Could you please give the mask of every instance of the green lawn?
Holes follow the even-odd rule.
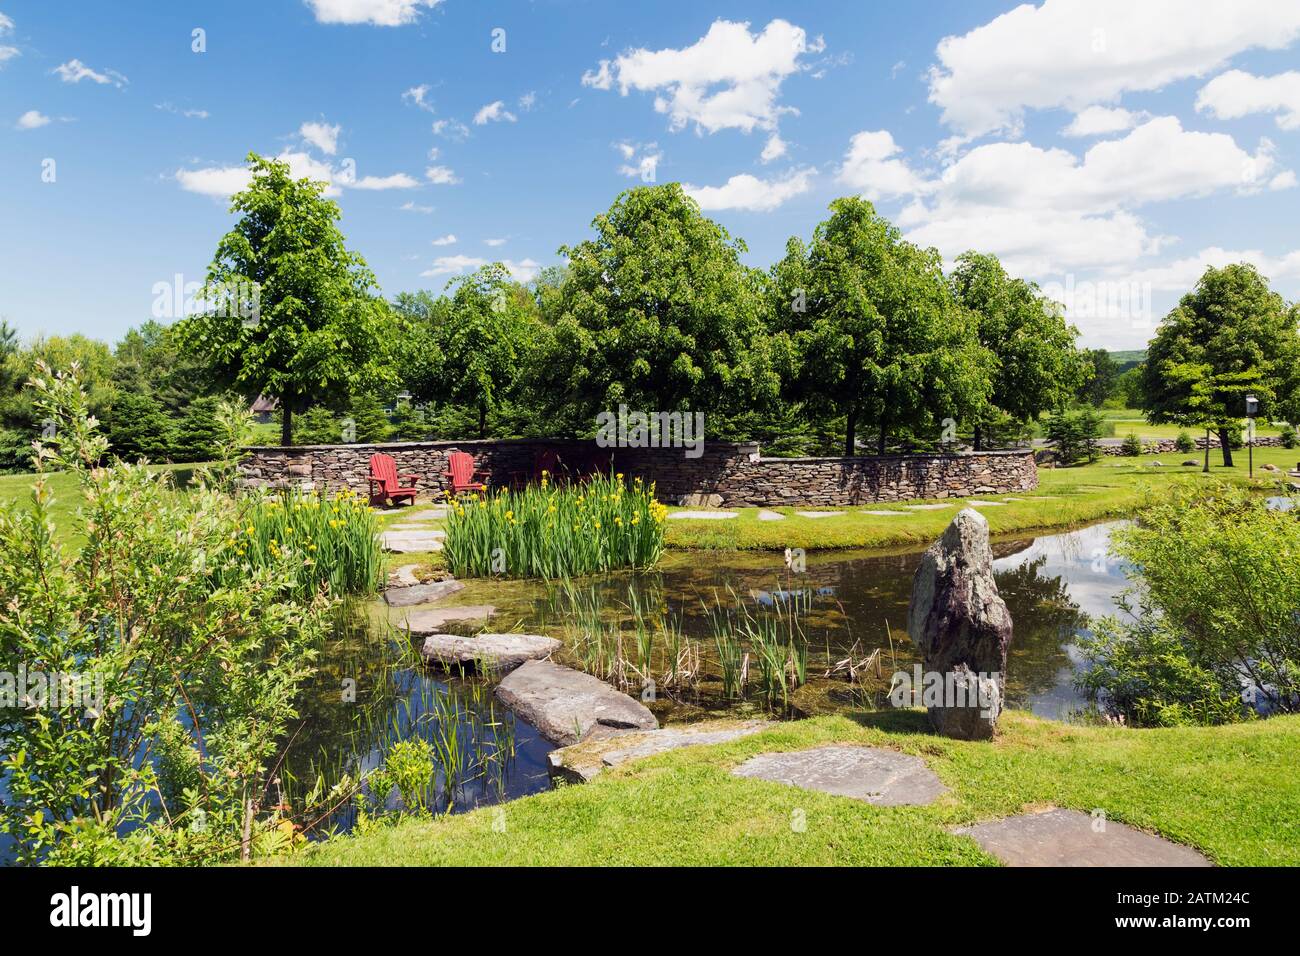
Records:
[[[488,808],[432,821],[408,822],[358,837],[339,837],[277,862],[301,865],[987,865],[995,862],[968,839],[950,834],[951,827],[1053,805],[1094,812],[1196,847],[1222,865],[1298,865],[1300,855],[1300,715],[1225,727],[1147,730],[1070,726],[1010,711],[995,742],[959,742],[928,734],[920,711],[903,711],[805,719],[724,745],[690,748],[624,765],[585,785],[571,786],[510,802],[501,812]],[[952,791],[931,806],[886,808],[762,781],[733,777],[729,770],[757,752],[808,748],[829,743],[863,743],[922,756]],[[796,810],[807,820],[804,833],[791,826]]]
[[[1195,439],[1204,437],[1204,430],[1186,429],[1180,426],[1167,424],[1151,424],[1147,422],[1144,413],[1138,409],[1101,409],[1103,420],[1114,425],[1114,437],[1123,438],[1132,432],[1144,440],[1171,439],[1176,438],[1180,432],[1185,431]],[[1273,436],[1281,434],[1281,428],[1263,420],[1258,420],[1255,433],[1260,436]]]

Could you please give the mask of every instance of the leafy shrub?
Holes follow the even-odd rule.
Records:
[[[222,435],[222,426],[217,415],[222,401],[216,396],[200,396],[190,401],[175,429],[170,456],[176,462],[196,462],[212,460],[217,455]]]
[[[1178,434],[1175,440],[1175,447],[1178,452],[1186,454],[1196,450],[1195,442],[1191,435],[1185,430],[1181,430]]]
[[[238,519],[236,501],[206,486],[182,494],[170,486],[168,474],[118,462],[100,468],[109,444],[95,428],[74,374],[53,376],[42,366],[33,382],[37,404],[57,425],[57,444],[39,448],[31,501],[0,503],[0,671],[59,678],[59,694],[30,692],[25,704],[1,706],[0,832],[12,837],[19,863],[96,864],[213,863],[277,851],[294,843],[293,829],[277,810],[265,811],[274,755],[293,717],[300,684],[310,674],[327,602],[295,599],[296,553],[258,567],[241,559],[233,542]],[[66,528],[56,528],[47,473],[53,467],[75,477],[80,501]]]
[[[150,392],[123,392],[116,395],[110,415],[108,438],[113,452],[124,460],[135,461],[144,458],[159,460],[168,456],[173,446],[172,422],[162,404]]]
[[[328,408],[323,406],[314,406],[293,419],[293,440],[295,445],[316,445],[337,444],[341,442],[343,437],[341,420]]]
[[[1096,443],[1101,434],[1102,416],[1093,409],[1086,408],[1077,411],[1056,413],[1048,419],[1045,430],[1048,440],[1055,444],[1059,458],[1066,464],[1071,464],[1085,459],[1090,462],[1096,461],[1100,454]]]
[[[1129,433],[1124,439],[1121,446],[1122,452],[1125,456],[1136,457],[1141,456],[1144,450],[1144,447],[1140,437],[1134,433]]]
[[[1185,490],[1144,510],[1141,523],[1118,531],[1113,540],[1115,552],[1132,563],[1132,591],[1123,608],[1137,608],[1134,621],[1106,618],[1080,644],[1088,666],[1076,680],[1095,702],[1139,725],[1179,722],[1219,723],[1248,716],[1243,687],[1269,711],[1300,711],[1300,613],[1300,524],[1292,513],[1270,510],[1265,500],[1227,485]]]
[[[629,486],[621,474],[599,475],[582,484],[553,485],[545,474],[541,483],[519,491],[505,490],[485,497],[477,495],[450,501],[443,552],[449,567],[456,575],[558,578],[622,568],[645,568],[655,565],[663,554],[666,507],[655,501],[652,486],[646,487],[638,477]]]
[[[289,590],[299,599],[307,600],[324,589],[334,597],[375,592],[381,580],[382,560],[377,519],[364,499],[350,493],[328,496],[286,491],[274,496],[253,496],[245,501],[240,527],[231,534],[229,543],[241,562],[255,568],[282,566],[286,555],[290,555],[293,582]]]
[[[1288,449],[1293,449],[1300,445],[1300,438],[1295,427],[1288,425],[1282,429],[1281,438],[1281,446]]]

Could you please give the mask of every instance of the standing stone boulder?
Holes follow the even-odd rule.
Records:
[[[923,657],[925,674],[923,686],[914,688],[927,708],[931,725],[942,735],[962,739],[991,739],[1004,701],[1007,654],[1012,635],[1012,618],[999,593],[994,577],[987,519],[968,507],[959,512],[938,542],[925,552],[914,578],[907,630]]]

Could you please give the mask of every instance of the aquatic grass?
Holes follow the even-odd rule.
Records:
[[[625,568],[640,569],[653,567],[663,554],[666,507],[654,500],[654,488],[638,479],[626,483],[621,472],[595,476],[581,484],[553,483],[545,473],[540,483],[521,488],[449,499],[444,556],[448,567],[460,577],[560,578]]]
[[[241,564],[254,568],[288,566],[294,574],[294,596],[305,600],[327,588],[334,597],[372,593],[380,587],[382,576],[382,554],[378,536],[378,520],[363,498],[347,493],[330,496],[285,490],[275,495],[254,495],[242,500],[240,526],[229,542]]]

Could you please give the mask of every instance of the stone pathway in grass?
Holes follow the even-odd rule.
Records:
[[[577,783],[587,782],[607,768],[617,766],[628,761],[685,747],[722,743],[762,731],[774,724],[765,720],[734,721],[725,719],[646,731],[625,731],[601,740],[581,743],[554,751],[548,755],[551,777]]]
[[[974,507],[989,507],[1004,506],[1006,502],[980,500],[976,499],[971,499],[967,501],[967,505]]]
[[[442,530],[429,529],[425,530],[399,530],[382,532],[380,536],[381,546],[388,551],[398,553],[417,553],[435,551],[441,551],[443,547],[442,538],[446,536]]]
[[[737,517],[737,513],[730,511],[714,511],[692,510],[685,510],[668,514],[668,519],[678,519],[711,520],[732,519]]]
[[[737,776],[761,779],[864,801],[879,806],[925,805],[931,803],[948,789],[920,757],[903,754],[890,750],[858,746],[828,746],[798,751],[760,754],[735,768],[732,773]]]
[[[777,512],[767,509],[760,509],[757,514],[757,520],[762,521],[772,521],[785,520],[786,516]]]
[[[943,503],[933,503],[929,504],[911,504],[904,506],[909,509],[918,511],[939,510],[947,509],[953,507],[953,504]]]
[[[421,583],[415,572],[421,566],[418,564],[406,564],[398,567],[389,574],[389,586],[393,588],[403,588],[415,586]]]
[[[816,519],[837,516],[845,514],[845,511],[796,511],[795,514],[805,518]]]
[[[892,510],[863,510],[862,514],[877,516],[903,516],[907,514],[907,512]]]
[[[1198,851],[1113,821],[1098,819],[1075,810],[1053,809],[1046,811],[1019,815],[957,829],[955,833],[972,837],[984,850],[1010,866],[1142,866],[1199,867],[1212,866],[1211,862]]]

